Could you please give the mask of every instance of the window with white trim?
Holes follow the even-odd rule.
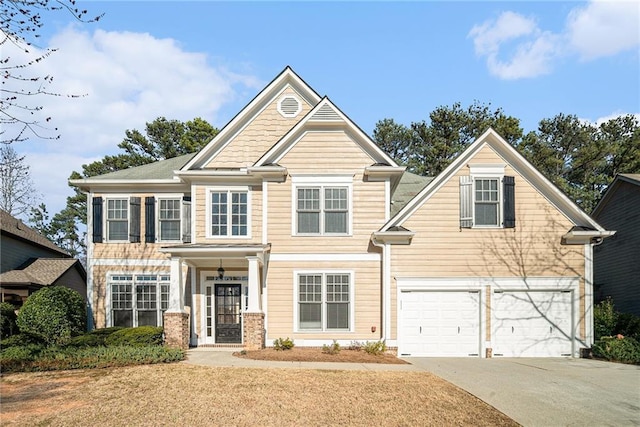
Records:
[[[503,175],[504,165],[486,165],[482,166],[471,166],[471,175],[460,176],[460,228],[494,228],[498,227],[509,228],[515,227],[515,177]]]
[[[121,274],[109,276],[109,287],[111,294],[111,326],[135,327],[140,326],[161,326],[163,322],[163,313],[168,309],[169,297],[170,276],[154,274]]]
[[[298,186],[296,189],[296,234],[349,234],[349,188],[345,186]]]
[[[177,198],[175,199],[159,199],[158,204],[158,209],[159,213],[158,217],[159,241],[177,241],[181,240],[181,218],[182,200]]]
[[[210,206],[210,222],[209,235],[213,237],[249,237],[250,230],[249,195],[249,190],[213,190],[209,192]]]
[[[118,199],[107,199],[106,233],[108,241],[129,241],[129,236],[128,199],[126,198]]]
[[[327,331],[340,330],[347,331],[351,329],[351,273],[302,273],[297,275],[297,279],[298,329],[302,331]]]

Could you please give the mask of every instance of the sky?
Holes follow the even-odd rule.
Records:
[[[369,135],[378,121],[388,117],[406,125],[427,119],[435,108],[460,102],[465,108],[476,100],[520,119],[525,133],[536,129],[539,121],[564,112],[594,123],[626,113],[640,115],[640,1],[536,2],[460,2],[355,2],[83,1],[77,3],[92,15],[105,14],[97,23],[79,23],[64,11],[47,14],[38,47],[58,49],[29,72],[55,76],[49,91],[65,94],[82,94],[80,98],[47,96],[38,99],[50,127],[58,127],[60,140],[31,139],[13,144],[16,151],[25,157],[39,196],[51,215],[65,207],[66,197],[73,193],[66,183],[71,172],[117,151],[127,129],[144,131],[145,124],[161,117],[186,121],[199,116],[220,129],[288,65],[321,95],[326,95]]]

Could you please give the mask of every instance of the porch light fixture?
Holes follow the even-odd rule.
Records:
[[[222,260],[220,260],[220,266],[217,270],[218,276],[221,281],[224,277],[225,270],[224,269],[222,266]]]

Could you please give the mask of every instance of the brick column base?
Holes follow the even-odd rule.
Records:
[[[243,347],[247,350],[257,350],[265,347],[264,313],[243,313]]]
[[[165,344],[170,347],[179,348],[186,350],[189,348],[189,340],[190,336],[189,323],[189,314],[185,312],[164,312],[164,324]]]

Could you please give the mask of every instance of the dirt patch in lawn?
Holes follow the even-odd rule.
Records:
[[[455,386],[427,372],[355,371],[331,370],[236,368],[206,367],[183,364],[166,364],[96,370],[9,374],[0,378],[0,392],[2,396],[0,423],[3,427],[44,425],[53,426],[86,425],[132,426],[195,425],[211,426],[220,425],[255,426],[398,425],[514,426],[519,425],[494,408]]]
[[[345,349],[335,354],[324,353],[321,348],[309,348],[295,347],[288,350],[275,350],[272,348],[268,348],[252,351],[236,352],[232,354],[237,357],[259,360],[282,361],[307,362],[331,362],[354,363],[398,364],[409,364],[405,360],[398,359],[395,355],[389,354],[372,355],[362,350],[353,350]]]

